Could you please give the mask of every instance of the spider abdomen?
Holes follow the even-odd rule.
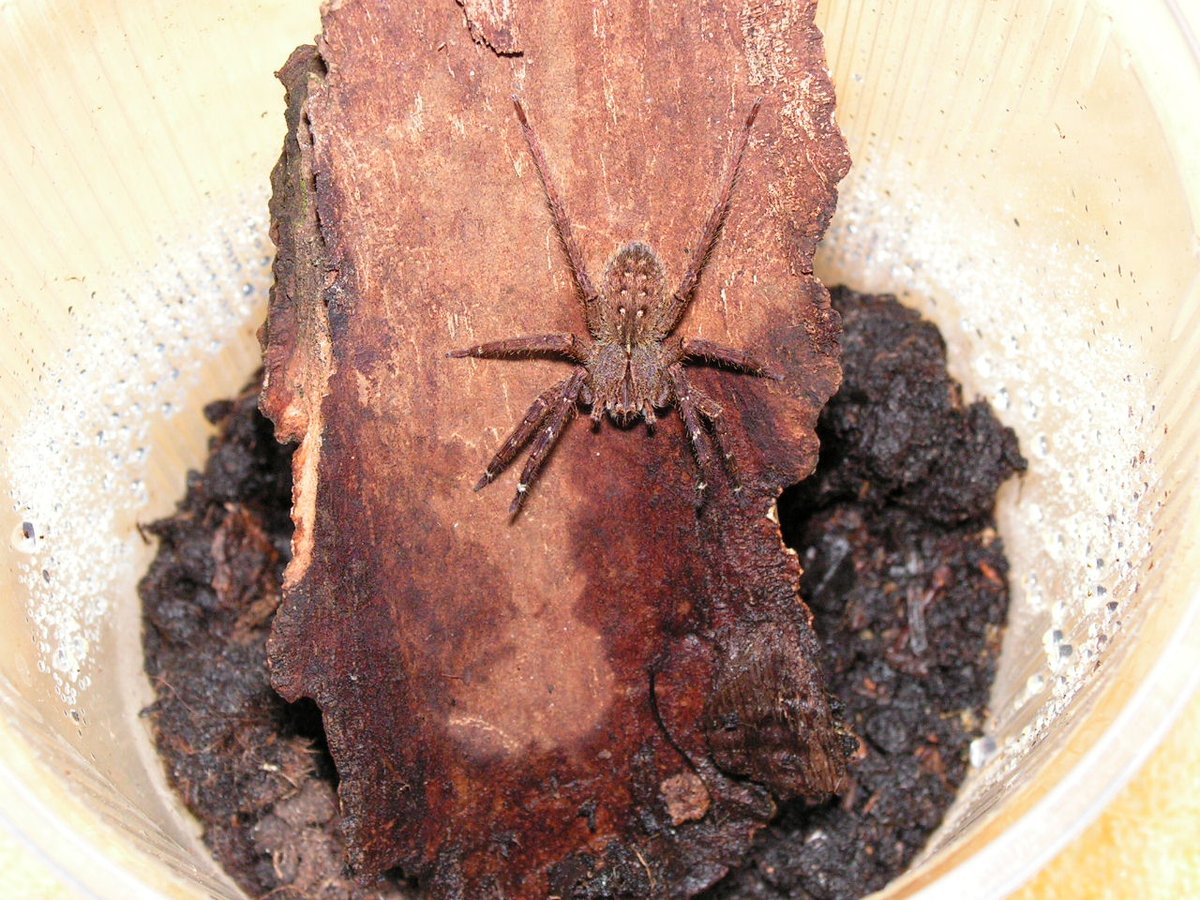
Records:
[[[647,243],[636,241],[623,246],[608,263],[602,285],[602,327],[607,331],[609,339],[628,348],[643,341],[651,334],[651,324],[657,320],[665,295],[665,272],[656,254]]]

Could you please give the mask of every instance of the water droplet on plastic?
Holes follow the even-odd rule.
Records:
[[[26,520],[18,524],[13,530],[11,541],[13,548],[19,552],[33,554],[38,548],[38,534],[35,525],[31,522]]]
[[[980,768],[996,757],[999,751],[999,747],[995,739],[991,735],[986,735],[971,741],[969,748],[970,763],[973,768]]]

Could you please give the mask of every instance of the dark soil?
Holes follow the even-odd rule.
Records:
[[[844,316],[844,385],[821,419],[822,459],[813,478],[784,495],[779,512],[786,539],[801,555],[805,569],[803,589],[825,647],[830,687],[863,747],[848,794],[820,808],[788,807],[761,837],[749,863],[708,893],[708,897],[857,897],[882,887],[902,871],[941,820],[966,772],[969,742],[979,734],[1007,608],[1006,561],[990,517],[995,491],[1002,480],[1025,467],[1013,437],[981,402],[965,407],[945,370],[944,346],[935,328],[887,297],[869,297],[837,288],[833,303]],[[235,400],[213,404],[205,412],[218,429],[204,473],[189,475],[187,495],[176,514],[147,528],[162,541],[158,556],[140,587],[145,616],[145,665],[159,696],[147,713],[172,783],[204,826],[206,841],[227,871],[249,894],[291,897],[410,896],[411,885],[387,878],[367,888],[345,875],[335,792],[336,773],[324,745],[319,713],[308,703],[286,705],[269,687],[264,651],[290,537],[289,455],[256,410],[257,383]]]
[[[866,755],[851,768],[853,786],[840,800],[818,808],[791,807],[762,835],[752,862],[709,893],[710,898],[855,897],[880,889],[904,870],[942,819],[966,773],[969,743],[980,733],[1008,607],[1007,562],[991,518],[998,484],[1025,467],[1013,433],[998,423],[985,403],[962,406],[959,388],[945,372],[945,346],[937,329],[888,296],[873,297],[836,287],[832,303],[843,315],[844,386],[820,417],[822,453],[816,474],[780,499],[780,517],[786,541],[800,553],[805,572],[801,592],[815,614],[815,629],[824,646],[830,690],[841,700],[846,721],[861,738]]]

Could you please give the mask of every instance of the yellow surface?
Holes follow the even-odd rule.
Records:
[[[1195,697],[1164,743],[1100,817],[1024,889],[1016,894],[1014,900],[1059,900],[1087,898],[1179,898],[1200,897],[1200,762],[1200,699]]]
[[[1078,900],[1082,898],[1200,898],[1200,697],[1194,699],[1163,745],[1094,824],[1016,896],[1014,900]],[[9,838],[0,834],[0,898],[65,898],[77,896]]]
[[[7,898],[73,898],[79,895],[64,886],[37,858],[32,856],[9,836],[0,833],[0,896]]]

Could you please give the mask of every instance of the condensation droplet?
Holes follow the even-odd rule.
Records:
[[[972,741],[969,747],[970,765],[974,768],[980,768],[996,757],[999,751],[999,747],[994,737],[986,735]]]
[[[32,522],[26,520],[19,523],[12,532],[11,541],[13,548],[19,552],[30,554],[34,553],[38,548],[38,535],[36,527]]]

